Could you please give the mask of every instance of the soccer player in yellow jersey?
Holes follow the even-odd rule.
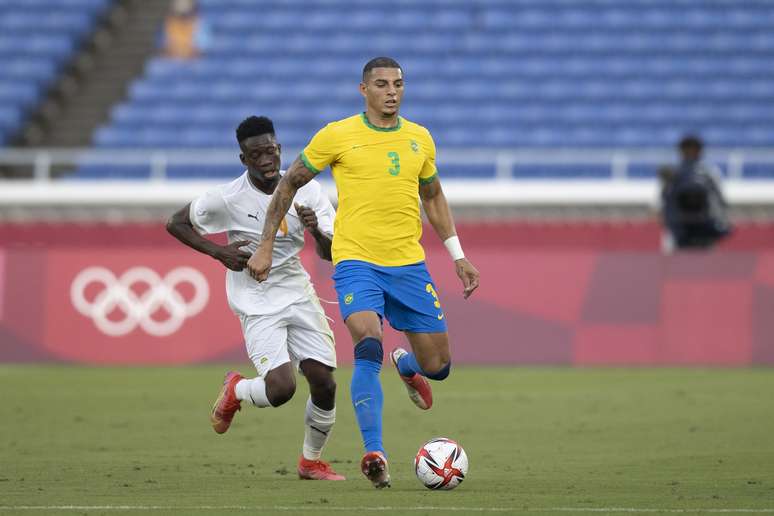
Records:
[[[379,57],[368,62],[364,67],[360,91],[366,102],[365,112],[329,124],[317,133],[281,180],[268,207],[260,245],[247,264],[250,275],[258,281],[266,281],[271,267],[274,239],[281,221],[292,204],[296,192],[329,165],[337,186],[339,203],[334,229],[332,252],[335,268],[334,279],[341,312],[355,344],[351,397],[366,451],[361,461],[361,470],[376,488],[388,487],[390,481],[387,461],[382,439],[382,413],[383,397],[379,376],[383,359],[382,320],[385,316],[393,328],[405,333],[413,352],[398,348],[391,353],[391,358],[407,388],[411,400],[421,409],[430,409],[433,395],[426,379],[444,380],[450,372],[451,362],[446,322],[434,284],[425,266],[423,249],[419,242],[422,230],[420,201],[431,224],[450,252],[467,298],[479,285],[479,273],[464,256],[435,165],[435,145],[427,129],[398,115],[404,89],[403,73],[399,64],[391,58]]]

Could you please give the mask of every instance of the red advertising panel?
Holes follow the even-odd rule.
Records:
[[[52,250],[46,254],[48,277],[45,293],[46,322],[43,344],[50,353],[63,360],[97,363],[188,363],[215,359],[242,342],[238,320],[229,313],[225,297],[223,268],[207,257],[181,249],[166,248],[160,251],[143,249]]]
[[[657,251],[658,227],[654,224],[629,225],[593,224],[544,224],[502,223],[460,225],[459,229],[467,254],[482,273],[481,287],[468,301],[461,297],[462,288],[447,253],[429,230],[426,240],[427,257],[449,325],[453,359],[457,364],[718,365],[774,364],[774,245],[771,241],[772,226],[740,227],[736,235],[719,250],[663,256]],[[247,360],[239,323],[226,304],[224,267],[213,259],[183,247],[156,226],[62,226],[0,226],[0,361],[59,361],[96,364],[181,364],[202,362]],[[308,245],[302,257],[330,319],[336,336],[339,363],[352,363],[352,343],[336,307],[330,264],[318,260]],[[385,328],[385,349],[405,343],[403,335]]]

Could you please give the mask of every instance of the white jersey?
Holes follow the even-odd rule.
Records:
[[[292,205],[277,233],[273,250],[272,268],[267,280],[261,283],[251,278],[246,268],[241,272],[226,270],[226,288],[229,305],[237,315],[267,315],[282,312],[294,303],[309,299],[314,292],[309,275],[302,266],[299,255],[304,243],[304,227]],[[243,250],[254,253],[260,241],[267,209],[272,197],[253,186],[246,171],[242,176],[229,183],[214,188],[192,202],[190,209],[190,218],[195,229],[202,234],[227,232],[229,243],[242,240],[251,242]],[[298,190],[293,202],[313,209],[317,215],[319,229],[332,236],[335,212],[328,198],[317,181],[313,180]]]

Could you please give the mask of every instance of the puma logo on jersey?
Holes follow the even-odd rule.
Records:
[[[286,219],[283,217],[282,221],[281,221],[278,233],[281,232],[283,236],[287,236],[288,232],[288,225]],[[260,222],[258,215],[248,214],[248,218],[253,218],[258,222]]]

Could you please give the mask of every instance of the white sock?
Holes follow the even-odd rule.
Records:
[[[329,438],[332,427],[335,422],[336,411],[335,406],[330,412],[315,406],[310,397],[307,401],[305,415],[305,435],[302,452],[304,458],[308,460],[319,460],[323,448]]]
[[[271,405],[266,395],[266,385],[264,379],[260,377],[249,379],[242,379],[236,384],[235,389],[236,397],[241,401],[248,401],[260,408],[272,406]]]

